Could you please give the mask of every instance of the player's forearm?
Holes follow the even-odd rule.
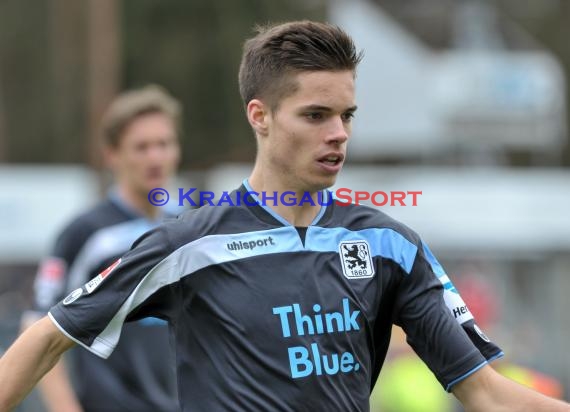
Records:
[[[504,381],[498,386],[489,389],[489,407],[483,407],[480,405],[474,405],[470,408],[466,408],[466,412],[474,412],[494,410],[529,412],[570,412],[570,405],[564,402],[547,397],[533,390],[527,388],[504,377]]]
[[[476,404],[464,404],[465,412],[487,412],[491,410],[497,412],[510,412],[514,411],[521,412],[570,412],[570,404],[547,397],[539,393],[529,390],[522,392],[514,391],[510,393],[498,395]]]
[[[42,398],[47,410],[51,412],[81,412],[82,408],[73,390],[63,357],[56,364],[41,380],[38,386],[41,392]]]
[[[62,353],[74,344],[73,342],[64,336],[47,317],[42,319],[25,331],[8,350],[0,360],[0,412],[9,411],[21,402],[39,380],[57,361]]]
[[[454,389],[454,393],[462,403],[466,412],[485,412],[489,411],[500,412],[509,412],[513,411],[522,412],[570,412],[570,404],[554,399],[550,398],[510,380],[487,368],[481,375],[485,374],[484,379],[480,379],[474,386],[467,382],[458,384],[456,389]]]

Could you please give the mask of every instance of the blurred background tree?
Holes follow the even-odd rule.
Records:
[[[12,164],[85,164],[97,168],[101,166],[97,145],[97,127],[103,110],[115,94],[121,90],[155,82],[166,87],[184,103],[183,170],[205,169],[224,161],[252,161],[255,149],[254,140],[245,119],[237,85],[237,72],[243,39],[251,35],[254,23],[306,18],[324,20],[332,4],[356,4],[349,0],[0,0],[0,162]],[[403,28],[431,50],[438,51],[453,47],[454,13],[461,4],[478,2],[492,5],[502,22],[499,28],[511,48],[533,47],[549,49],[561,63],[566,79],[570,78],[570,48],[567,40],[570,34],[570,2],[562,0],[533,0],[524,2],[510,0],[362,0],[372,5],[376,4]],[[408,163],[430,165],[453,164],[452,156],[445,153],[438,158],[409,157]],[[541,166],[570,166],[570,147],[567,136],[563,136],[566,142],[556,162],[536,162]],[[504,164],[510,166],[529,166],[531,153],[517,153],[511,150]],[[406,158],[387,159],[386,155],[369,159],[375,164],[405,164]],[[570,100],[566,81],[566,102]],[[405,114],[405,106],[396,108]]]
[[[241,107],[236,78],[243,39],[249,36],[255,23],[305,18],[324,20],[328,1],[272,0],[217,0],[213,1],[161,0],[0,0],[0,161],[15,163],[87,163],[95,167],[100,166],[96,149],[96,127],[105,106],[118,90],[150,83],[161,83],[185,103],[183,169],[201,169],[222,161],[249,161],[253,159],[255,147]],[[570,49],[566,43],[569,33],[570,3],[556,0],[538,0],[522,3],[512,0],[495,0],[499,10],[530,33],[561,60],[568,76],[570,69]],[[450,16],[457,0],[369,0],[377,3],[434,49],[450,47],[452,28]],[[570,165],[570,153],[567,145],[563,158],[563,165]]]
[[[223,160],[252,161],[255,148],[254,140],[245,120],[237,85],[237,73],[243,39],[251,35],[254,24],[305,18],[322,20],[325,13],[324,1],[221,0],[210,1],[160,0],[53,0],[47,1],[1,0],[0,8],[0,106],[3,110],[0,131],[0,160],[12,163],[87,163],[99,167],[96,149],[96,126],[105,106],[117,91],[150,83],[161,84],[184,102],[183,168],[203,168]]]

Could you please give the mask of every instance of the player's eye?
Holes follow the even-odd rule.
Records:
[[[306,117],[310,120],[314,121],[323,119],[324,115],[320,112],[309,112],[305,114],[305,118]]]
[[[139,153],[141,153],[145,152],[148,148],[148,144],[144,143],[139,143],[134,146],[135,151]]]
[[[347,122],[351,122],[355,116],[354,112],[350,111],[352,112],[347,112],[341,115],[343,121],[349,123]]]

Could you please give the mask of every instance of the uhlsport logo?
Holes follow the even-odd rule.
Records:
[[[372,277],[375,273],[370,252],[370,248],[367,242],[363,240],[358,240],[356,241],[351,241],[341,242],[339,246],[339,252],[344,276],[349,279],[353,279],[368,278]]]
[[[235,241],[226,244],[227,249],[231,251],[246,250],[252,250],[257,247],[262,247],[274,245],[276,244],[271,236],[265,238],[259,238],[253,239],[249,241]]]

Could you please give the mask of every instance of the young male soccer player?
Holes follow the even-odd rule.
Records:
[[[178,132],[180,117],[180,104],[164,90],[156,86],[148,86],[143,88],[126,92],[117,97],[108,110],[103,121],[103,133],[106,159],[115,177],[116,185],[107,198],[71,222],[57,238],[52,253],[41,263],[35,282],[35,308],[24,317],[24,323],[45,315],[52,306],[86,283],[126,252],[138,237],[160,223],[165,211],[152,206],[147,198],[150,189],[165,186],[173,176],[179,160]],[[79,348],[74,350],[67,368],[61,363],[43,379],[39,386],[47,408],[54,412],[132,411],[165,412],[179,410],[176,388],[175,364],[166,322],[155,318],[147,318],[125,325],[120,342],[107,361]]]
[[[410,343],[446,389],[451,390],[470,411],[568,411],[570,406],[527,390],[497,374],[486,363],[502,353],[475,325],[473,319],[463,310],[456,320],[452,309],[463,304],[438,262],[414,232],[378,211],[362,206],[317,205],[318,195],[326,198],[343,164],[355,109],[354,74],[360,58],[350,37],[335,26],[305,21],[289,23],[263,29],[245,44],[239,79],[248,119],[256,135],[258,149],[255,167],[238,192],[295,192],[298,198],[309,192],[317,206],[306,202],[301,206],[274,205],[202,207],[143,236],[115,266],[50,310],[50,314],[30,328],[7,352],[0,363],[0,411],[14,406],[65,350],[76,343],[106,358],[116,345],[123,323],[152,315],[169,320],[175,338],[181,403],[184,410],[212,411],[367,411],[369,394],[383,363],[392,323],[403,326]],[[229,248],[234,243],[253,245],[249,248]],[[349,255],[355,245],[361,253]]]

